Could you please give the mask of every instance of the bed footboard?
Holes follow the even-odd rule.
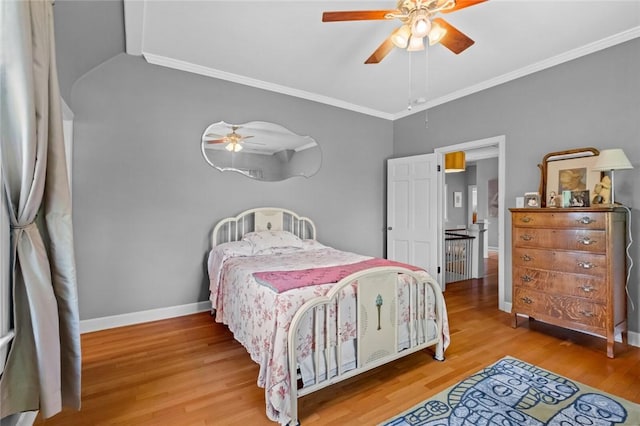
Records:
[[[288,334],[288,357],[290,396],[290,417],[293,425],[298,423],[298,398],[318,390],[428,347],[434,347],[436,360],[444,360],[444,339],[443,335],[444,301],[439,284],[425,272],[416,272],[400,267],[377,267],[352,274],[341,280],[325,295],[307,301],[294,315]],[[307,384],[298,390],[298,370],[302,364],[311,366],[312,378],[307,372]]]

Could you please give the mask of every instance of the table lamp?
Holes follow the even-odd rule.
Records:
[[[610,171],[611,187],[611,205],[615,204],[614,195],[614,171],[616,170],[633,169],[633,167],[622,149],[607,149],[600,151],[600,152],[592,170],[601,171]]]

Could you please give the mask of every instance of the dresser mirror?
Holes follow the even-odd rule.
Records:
[[[260,121],[254,121],[241,124],[232,124],[222,121],[208,125],[202,136],[201,149],[205,160],[213,167],[221,171],[233,171],[257,180],[266,181],[280,181],[297,176],[310,177],[319,171],[322,159],[320,147],[312,137],[299,135],[278,124]]]
[[[600,151],[595,148],[588,147],[548,153],[543,158],[542,163],[537,165],[541,171],[541,176],[539,188],[540,199],[542,207],[561,207],[558,205],[549,205],[549,199],[559,200],[562,190],[581,191],[593,191],[594,187],[600,180],[602,172],[591,170]]]

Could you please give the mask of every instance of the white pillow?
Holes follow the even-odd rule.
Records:
[[[250,242],[244,241],[232,241],[216,245],[212,250],[220,254],[225,259],[232,257],[247,256],[251,256],[253,253],[253,246]]]
[[[262,254],[275,254],[292,251],[295,251],[303,248],[303,241],[298,237],[287,231],[260,231],[258,232],[251,232],[244,235],[243,241],[248,242],[253,246],[253,255]]]

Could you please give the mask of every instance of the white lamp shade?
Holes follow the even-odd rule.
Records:
[[[403,25],[397,29],[392,35],[391,40],[394,45],[399,48],[406,48],[408,44],[411,33],[410,29],[408,25]]]
[[[409,44],[407,48],[407,51],[413,52],[414,51],[419,51],[424,50],[424,46],[423,39],[419,37],[412,36],[409,41]]]
[[[422,12],[415,15],[411,27],[411,32],[412,36],[422,38],[428,35],[428,34],[431,29],[431,23],[426,13]]]
[[[595,170],[605,171],[616,170],[633,169],[633,167],[622,149],[608,149],[600,151],[594,166],[592,169]]]
[[[243,148],[239,143],[235,142],[230,142],[232,143],[227,144],[225,148],[229,151],[232,152],[238,152],[242,150]]]
[[[431,29],[428,35],[429,43],[431,45],[433,45],[437,43],[444,37],[446,33],[446,29],[445,29],[436,22],[433,22],[432,25]]]

